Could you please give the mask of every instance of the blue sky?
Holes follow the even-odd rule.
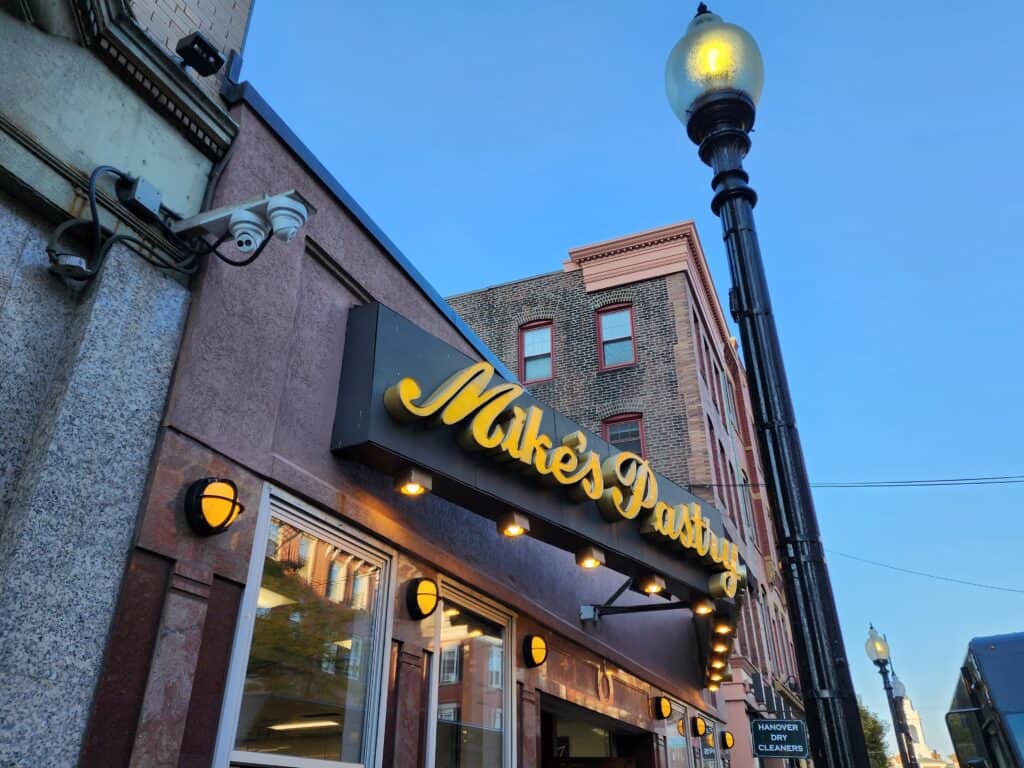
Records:
[[[812,481],[1023,474],[1020,343],[1024,158],[1020,135],[1024,73],[1019,56],[1024,7],[1010,0],[963,4],[926,2],[836,3],[726,0],[711,9],[750,30],[763,48],[766,81],[747,167],[761,200],[755,213]],[[561,268],[567,248],[694,218],[722,296],[730,285],[719,223],[709,210],[709,175],[666,103],[663,87],[664,59],[692,16],[696,3],[570,0],[284,3],[265,0],[256,3],[243,72],[443,295]],[[862,651],[869,621],[888,635],[898,671],[924,718],[927,740],[945,754],[950,748],[942,718],[970,637],[1024,629],[1024,595],[981,590],[891,572],[832,555],[829,563],[857,691],[875,712],[887,712],[879,678]],[[930,489],[816,490],[816,500],[826,548],[968,580],[1024,587],[1020,556],[1024,485]]]

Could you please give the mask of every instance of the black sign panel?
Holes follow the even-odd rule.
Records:
[[[752,721],[753,756],[768,758],[809,758],[809,752],[805,722],[800,720],[759,719]]]
[[[466,450],[459,445],[459,436],[465,425],[444,426],[435,420],[413,423],[399,421],[390,414],[384,404],[384,392],[406,377],[414,379],[426,394],[432,392],[456,372],[477,362],[386,307],[373,303],[350,311],[332,446],[337,455],[358,460],[392,476],[409,464],[429,471],[433,479],[433,493],[484,516],[494,518],[511,507],[530,515],[530,536],[571,552],[582,543],[593,543],[605,552],[608,567],[636,578],[653,571],[664,575],[670,592],[683,597],[691,592],[706,593],[709,575],[721,570],[689,555],[678,543],[670,540],[656,541],[641,534],[639,519],[608,522],[590,499],[579,500],[560,488],[531,478],[509,464],[479,451]],[[712,531],[722,536],[723,528],[720,512],[662,475],[656,475],[659,497],[669,504],[698,504]],[[525,409],[535,405],[544,411],[542,429],[556,442],[582,428],[524,391],[514,403]],[[597,435],[585,430],[588,449],[606,458],[620,452]],[[495,373],[494,384],[504,381]]]

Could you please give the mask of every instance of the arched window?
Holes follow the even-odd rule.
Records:
[[[597,330],[599,358],[599,368],[603,370],[633,365],[636,361],[634,338],[634,328],[633,307],[629,304],[617,304],[597,311]]]
[[[519,378],[524,383],[532,383],[550,380],[554,375],[553,361],[552,320],[543,320],[525,324],[519,328]]]
[[[626,413],[610,417],[604,420],[602,424],[602,435],[605,440],[621,450],[632,452],[645,458],[646,450],[642,415],[638,413]]]

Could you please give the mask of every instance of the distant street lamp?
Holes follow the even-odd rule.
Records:
[[[898,692],[894,688],[889,676],[890,650],[886,639],[870,624],[868,638],[865,644],[865,649],[869,658],[878,668],[882,678],[891,714],[895,736],[903,768],[919,768],[910,738],[901,702],[897,703],[896,698],[904,698],[906,691],[902,683],[897,680]]]
[[[744,29],[724,22],[701,3],[685,34],[669,54],[666,70],[666,90],[672,109],[683,123],[702,160],[713,169],[711,210],[722,219],[733,285],[730,295],[731,314],[739,326],[761,451],[766,467],[769,492],[807,714],[811,752],[816,765],[832,768],[861,768],[868,764],[859,712],[842,639],[774,320],[753,215],[757,197],[741,164],[750,147],[749,135],[763,84],[763,62],[756,42]]]

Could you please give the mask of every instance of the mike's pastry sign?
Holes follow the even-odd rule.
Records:
[[[658,569],[689,590],[734,598],[744,577],[737,546],[724,534],[720,515],[679,486],[656,473],[641,455],[619,450],[536,401],[520,384],[500,379],[490,362],[474,362],[382,305],[367,305],[351,312],[335,428],[334,449],[393,473],[410,464],[434,473],[433,491],[491,518],[507,508],[519,509],[541,525],[531,525],[531,534],[567,549],[587,541],[608,550],[609,564],[619,570]]]

